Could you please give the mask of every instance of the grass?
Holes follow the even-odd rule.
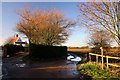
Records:
[[[98,65],[94,65],[90,63],[83,63],[85,64],[78,65],[78,71],[79,69],[81,73],[91,76],[94,78],[107,78],[109,76],[107,72],[98,68],[100,67]]]
[[[114,78],[119,78],[120,80],[119,74],[119,72],[120,74],[119,69],[115,70],[111,69],[113,70],[110,69],[108,70],[103,70],[99,67],[101,66],[97,64],[91,62],[91,64],[89,61],[88,63],[84,63],[80,64],[77,65],[77,69],[81,72],[79,73],[85,74],[92,77],[93,78],[105,78],[109,79]],[[118,74],[117,75],[117,73],[118,73]]]

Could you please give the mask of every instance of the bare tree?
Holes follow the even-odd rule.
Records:
[[[88,44],[91,46],[99,48],[102,47],[110,47],[110,43],[112,42],[111,36],[106,30],[96,29],[97,30],[93,30],[95,31],[91,33],[90,40]]]
[[[76,23],[69,20],[65,19],[62,13],[54,9],[48,11],[46,10],[42,11],[44,10],[39,10],[31,11],[31,10],[27,8],[26,10],[26,8],[22,10],[19,14],[21,18],[17,25],[17,27],[18,31],[23,33],[29,38],[29,42],[32,43],[36,44],[49,45],[60,45],[60,44],[65,42],[65,41],[68,37],[69,33],[68,32],[68,27],[69,27],[75,24]]]
[[[111,37],[110,33],[106,30],[98,29],[93,29],[95,30],[90,33],[91,35],[90,34],[90,39],[88,44],[92,47],[93,47],[92,52],[100,54],[98,53],[101,53],[100,47],[104,47],[104,51],[108,51],[111,46],[111,44],[113,40]],[[106,52],[105,53],[106,55]]]
[[[118,4],[120,3],[116,2],[91,2],[89,3],[81,3],[79,6],[80,16],[81,14],[82,18],[81,23],[86,27],[89,29],[92,29],[96,27],[97,28],[105,29],[110,32],[110,33],[118,44],[120,45],[120,21],[119,10],[119,6]]]

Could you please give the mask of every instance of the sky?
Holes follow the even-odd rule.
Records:
[[[0,15],[0,44],[2,44],[2,3],[0,1],[0,12],[1,10]]]
[[[0,30],[2,30],[2,37],[0,37],[0,44],[2,45],[5,41],[6,40],[10,37],[16,36],[14,35],[18,33],[18,31],[16,29],[16,25],[19,21],[20,20],[20,16],[17,14],[17,10],[18,11],[23,8],[27,6],[29,6],[33,9],[36,9],[49,10],[54,8],[60,11],[64,14],[66,18],[68,18],[72,20],[77,20],[77,19],[82,17],[83,16],[79,16],[79,10],[77,6],[80,3],[74,2],[2,2],[2,26]],[[76,47],[87,46],[87,44],[89,40],[89,36],[87,32],[88,31],[86,31],[80,27],[83,27],[79,24],[75,25],[77,26],[72,27],[71,31],[70,32],[70,37],[69,35],[68,39],[63,45],[70,47]],[[20,35],[21,37],[24,35]]]
[[[89,0],[74,0],[76,1],[68,0],[63,1],[61,0],[56,0],[59,2],[57,2],[54,0],[49,1],[47,0],[33,0],[35,1],[31,0],[16,0],[18,1],[14,0],[2,0],[2,2],[0,2],[0,15],[3,15],[1,16],[0,17],[0,45],[4,44],[4,43],[8,38],[13,37],[19,32],[16,29],[16,24],[19,22],[20,18],[20,17],[17,12],[21,9],[27,6],[28,7],[29,5],[32,9],[36,9],[49,10],[54,8],[58,10],[63,13],[63,16],[64,14],[66,18],[73,20],[81,19],[82,17],[83,16],[79,16],[79,10],[77,6],[78,4],[79,6],[80,2],[82,2],[91,1]],[[87,46],[87,44],[89,41],[89,35],[87,31],[84,30],[86,29],[80,28],[83,26],[80,24],[75,25],[77,26],[72,27],[71,32],[70,30],[70,35],[66,41],[63,45],[70,47],[78,47]],[[24,39],[23,36],[24,35],[20,35],[21,38]]]

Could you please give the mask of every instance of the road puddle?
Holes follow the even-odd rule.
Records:
[[[26,64],[24,63],[20,64],[16,64],[16,66],[21,68],[26,67]]]

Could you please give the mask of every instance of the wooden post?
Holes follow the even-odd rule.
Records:
[[[104,64],[103,55],[103,47],[100,47],[101,51],[102,59],[102,70],[103,68],[103,62]]]
[[[87,53],[87,62],[89,62],[89,53]]]
[[[107,66],[107,70],[109,68],[108,63],[108,56],[106,56]]]
[[[91,55],[89,53],[89,62],[91,62]]]
[[[96,61],[98,64],[98,56],[96,54]]]

